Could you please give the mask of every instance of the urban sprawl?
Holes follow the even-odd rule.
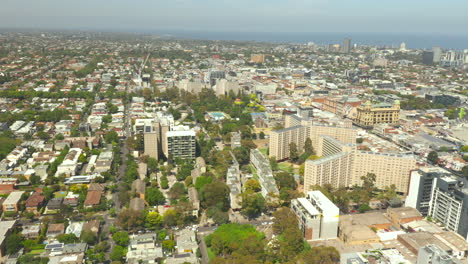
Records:
[[[154,263],[180,264],[193,263],[235,264],[260,263],[432,264],[468,263],[468,126],[466,111],[468,104],[468,52],[435,47],[430,50],[410,49],[403,43],[398,47],[356,45],[349,39],[327,45],[225,41],[181,40],[147,35],[78,32],[0,33],[0,262],[9,264]]]

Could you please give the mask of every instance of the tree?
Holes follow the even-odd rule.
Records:
[[[278,186],[280,190],[284,188],[288,188],[292,190],[295,190],[297,187],[297,183],[295,179],[294,180],[294,176],[287,172],[278,172],[280,173],[276,173],[275,176],[276,183]]]
[[[205,241],[208,247],[210,247],[213,252],[216,256],[223,256],[230,255],[234,251],[242,251],[248,245],[242,242],[248,239],[248,238],[257,242],[260,242],[257,245],[264,241],[264,234],[257,231],[254,226],[250,225],[244,225],[235,223],[220,225],[215,232],[205,238]],[[256,250],[263,250],[264,247],[257,247]],[[250,245],[253,243],[247,243]]]
[[[123,209],[119,214],[117,218],[117,224],[121,227],[126,230],[132,230],[137,227],[143,226],[144,222],[144,217],[143,212],[137,211],[130,209]]]
[[[367,173],[366,176],[361,176],[362,184],[362,188],[366,191],[370,193],[374,191],[375,191],[375,189],[376,175],[373,173]]]
[[[244,185],[245,191],[255,192],[259,192],[261,190],[261,186],[258,180],[254,179],[250,179],[246,181]]]
[[[163,217],[157,212],[151,212],[147,214],[146,218],[146,222],[147,226],[151,227],[152,228],[158,228],[162,225],[163,221]]]
[[[311,139],[308,137],[305,142],[304,148],[304,152],[308,154],[308,156],[315,154]]]
[[[294,213],[290,208],[286,207],[282,207],[273,213],[274,219],[272,227],[274,234],[278,235],[283,233],[289,228],[293,227],[298,224],[297,219]]]
[[[156,187],[152,187],[154,188],[148,188],[146,189],[145,200],[147,201],[149,205],[154,206],[160,205],[164,204],[166,200],[162,192]]]
[[[118,245],[114,247],[110,254],[110,256],[111,260],[115,261],[119,261],[122,260],[125,255],[126,255],[125,248],[119,245]]]
[[[62,243],[68,244],[75,243],[79,240],[76,236],[75,234],[62,234],[58,236],[57,235],[57,240]]]
[[[206,184],[203,188],[201,192],[201,198],[202,204],[204,208],[208,208],[214,206],[216,206],[222,210],[226,212],[229,208],[229,195],[230,191],[228,186],[224,182],[218,181],[214,181],[214,182]]]
[[[261,139],[265,139],[265,134],[262,130],[259,134],[259,138]]]
[[[187,191],[184,184],[181,182],[176,182],[170,189],[168,193],[169,198],[175,200],[177,200],[181,198],[187,193]]]
[[[292,141],[289,145],[289,151],[290,149],[289,154],[290,154],[289,157],[292,161],[297,161],[299,157],[298,149],[296,144],[293,142]]]
[[[158,162],[155,158],[149,157],[147,162],[147,166],[150,173],[156,172],[158,168]]]
[[[438,153],[436,151],[432,151],[428,154],[427,158],[428,162],[432,164],[437,164],[438,162]]]
[[[117,132],[113,130],[109,131],[105,136],[105,140],[107,144],[116,143],[120,140],[119,139]]]
[[[6,253],[8,255],[9,255],[17,253],[21,248],[23,239],[21,235],[19,234],[12,234],[6,237],[5,247]]]
[[[304,264],[336,264],[340,262],[340,255],[337,249],[333,247],[321,246],[317,246],[319,247],[312,247],[308,252],[304,253],[302,258],[304,262]]]
[[[90,244],[95,244],[97,240],[97,237],[92,231],[88,230],[83,230],[81,234],[81,241]]]
[[[166,240],[162,242],[162,247],[167,250],[173,251],[175,247],[175,242],[172,240]]]
[[[129,241],[129,237],[128,233],[124,231],[119,231],[121,232],[117,232],[112,235],[112,239],[116,242],[115,243],[123,247],[125,247],[128,245]]]
[[[245,191],[247,192],[242,193],[242,207],[241,212],[246,216],[250,218],[253,218],[261,214],[261,213],[266,211],[266,202],[261,193],[256,193]]]

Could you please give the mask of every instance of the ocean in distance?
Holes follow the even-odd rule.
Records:
[[[142,32],[147,33],[157,34],[169,37],[190,39],[221,40],[254,41],[278,43],[304,43],[313,42],[320,45],[331,44],[341,44],[344,38],[351,38],[353,44],[392,47],[398,47],[404,41],[407,48],[418,49],[429,49],[436,45],[446,49],[450,49],[461,50],[468,49],[468,35],[455,36],[451,35],[433,34],[385,33],[299,33],[287,32],[283,33],[247,32],[223,32],[201,31],[166,31]]]

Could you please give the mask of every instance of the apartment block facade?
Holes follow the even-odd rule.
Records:
[[[310,191],[305,198],[299,198],[291,201],[291,208],[298,218],[299,225],[305,239],[309,241],[316,240],[332,239],[337,238],[339,218],[339,209],[323,194],[319,191]]]
[[[350,187],[361,184],[361,177],[373,172],[376,176],[376,187],[382,189],[393,184],[395,185],[398,192],[407,193],[409,182],[410,172],[416,168],[416,161],[413,155],[377,153],[362,151],[357,150],[355,145],[350,143],[345,144],[331,137],[323,136],[319,139],[318,153],[322,158],[315,160],[309,160],[305,162],[304,185],[304,190],[309,191],[312,185],[316,185],[331,184],[333,188]]]

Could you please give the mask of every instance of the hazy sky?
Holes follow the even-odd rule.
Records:
[[[140,31],[175,30],[228,31],[272,32],[360,32],[427,33],[443,33],[455,35],[468,35],[468,0],[462,0],[262,0],[233,0],[229,1],[219,0],[0,0],[0,28],[29,28],[66,29]]]

